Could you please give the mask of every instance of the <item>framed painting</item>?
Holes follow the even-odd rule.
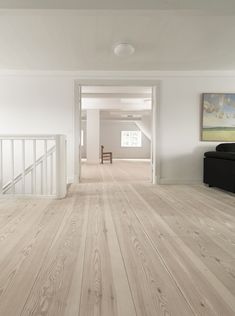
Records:
[[[219,141],[230,142],[235,141],[235,93],[204,93],[202,96],[202,136],[201,134],[202,141]]]

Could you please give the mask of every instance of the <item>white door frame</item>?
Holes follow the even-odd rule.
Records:
[[[81,124],[82,120],[81,113],[81,85],[75,83],[74,88],[74,111],[73,115],[74,123],[74,182],[78,184],[81,180]]]
[[[74,80],[74,182],[80,182],[81,178],[81,105],[81,86],[117,86],[148,87],[152,87],[152,128],[151,151],[151,163],[152,169],[151,176],[153,184],[159,184],[161,176],[160,153],[160,116],[159,118],[160,110],[160,81],[156,80],[138,79],[140,80],[104,79],[78,79]]]

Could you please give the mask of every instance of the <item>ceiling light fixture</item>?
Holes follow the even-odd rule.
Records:
[[[124,57],[132,55],[135,51],[134,45],[133,47],[131,44],[127,43],[118,43],[120,44],[116,44],[113,49],[114,54],[121,57]]]

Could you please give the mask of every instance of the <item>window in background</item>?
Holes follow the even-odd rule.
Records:
[[[121,147],[142,147],[142,136],[141,131],[121,131]]]

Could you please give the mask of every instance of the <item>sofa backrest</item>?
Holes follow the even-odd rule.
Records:
[[[235,143],[223,143],[219,144],[216,148],[216,151],[229,152],[235,152]]]

